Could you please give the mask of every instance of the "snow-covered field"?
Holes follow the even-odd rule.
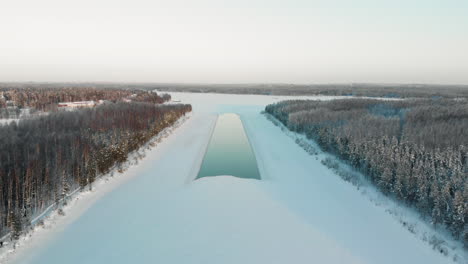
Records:
[[[286,98],[278,96],[201,94],[172,93],[172,98],[193,105],[193,116],[148,153],[144,159],[121,175],[85,195],[66,211],[66,216],[55,218],[55,224],[35,234],[9,257],[9,263],[45,263],[49,264],[102,263],[298,263],[425,263],[451,263],[450,259],[441,255],[406,229],[393,217],[350,184],[345,182],[298,146],[294,141],[260,113],[266,104]],[[210,177],[194,181],[218,113],[236,113],[240,115],[256,156],[262,180],[249,180],[228,176]]]

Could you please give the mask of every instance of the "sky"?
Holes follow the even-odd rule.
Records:
[[[342,83],[355,82],[468,84],[468,0],[272,0],[201,0],[197,1],[163,0],[17,0],[13,1],[1,0],[0,9],[0,81],[65,81],[214,83]]]

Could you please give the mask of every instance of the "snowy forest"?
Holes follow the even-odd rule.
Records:
[[[415,208],[435,226],[443,225],[457,238],[462,240],[465,246],[468,247],[468,107],[466,100],[430,99],[397,100],[387,101],[368,99],[346,99],[327,101],[297,100],[284,101],[266,106],[265,110],[293,131],[304,134],[310,139],[315,140],[322,149],[333,154],[364,174],[382,192]]]
[[[59,111],[35,118],[22,120],[0,127],[0,236],[11,231],[13,239],[18,238],[23,230],[27,228],[32,218],[53,203],[57,203],[73,190],[90,186],[96,178],[127,160],[128,154],[140,147],[160,132],[191,110],[191,105],[162,105],[153,103],[165,101],[154,93],[146,97],[141,96],[142,100],[152,103],[133,102],[127,103],[120,102],[104,104],[91,108],[85,108],[73,111]],[[94,96],[87,95],[75,97],[73,90],[60,91],[58,95],[49,96],[47,91],[37,91],[38,97],[31,97],[36,93],[25,93],[28,99],[19,104],[37,107],[41,109],[49,103],[64,100],[84,100],[102,98],[109,99],[109,95],[116,100],[123,95],[131,95],[131,91],[96,91]],[[16,98],[25,98],[17,93],[13,93]],[[70,98],[65,97],[62,92],[68,94]]]
[[[96,101],[103,100],[111,102],[117,102],[126,100],[130,100],[134,102],[143,102],[159,104],[169,100],[170,96],[166,94],[160,96],[153,92],[137,89],[109,88],[110,89],[97,88],[90,86],[78,87],[68,86],[64,88],[38,87],[6,87],[0,86],[0,118],[16,118],[22,109],[30,109],[30,112],[37,112],[35,111],[45,112],[56,111],[58,103],[62,102],[85,101]]]

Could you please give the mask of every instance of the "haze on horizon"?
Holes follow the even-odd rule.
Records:
[[[460,0],[382,0],[378,1],[366,0],[291,0],[287,1],[263,0],[190,1],[134,0],[87,0],[79,1],[45,0],[41,1],[20,0],[4,2],[0,11],[0,81],[83,81],[150,82],[246,83],[251,82],[314,83],[360,82],[468,84],[468,1]]]

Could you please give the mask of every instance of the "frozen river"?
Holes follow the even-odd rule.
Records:
[[[293,140],[260,113],[266,104],[283,99],[265,96],[197,94],[174,94],[172,98],[193,104],[194,113],[192,117],[154,149],[136,166],[119,176],[126,179],[108,191],[97,190],[94,199],[84,199],[50,230],[46,230],[46,235],[35,237],[17,253],[11,263],[83,264],[164,263],[340,263],[412,263],[451,263],[448,259],[439,254],[404,228],[381,207],[376,206],[350,184],[343,181],[320,163],[295,144]],[[262,180],[226,176],[197,178],[218,114],[234,113],[240,116],[257,161]]]
[[[230,113],[220,115],[217,120],[215,128],[206,152],[199,172],[196,179],[209,176],[230,175],[242,178],[251,179],[261,179],[257,166],[256,159],[244,130],[242,123],[238,115]]]

